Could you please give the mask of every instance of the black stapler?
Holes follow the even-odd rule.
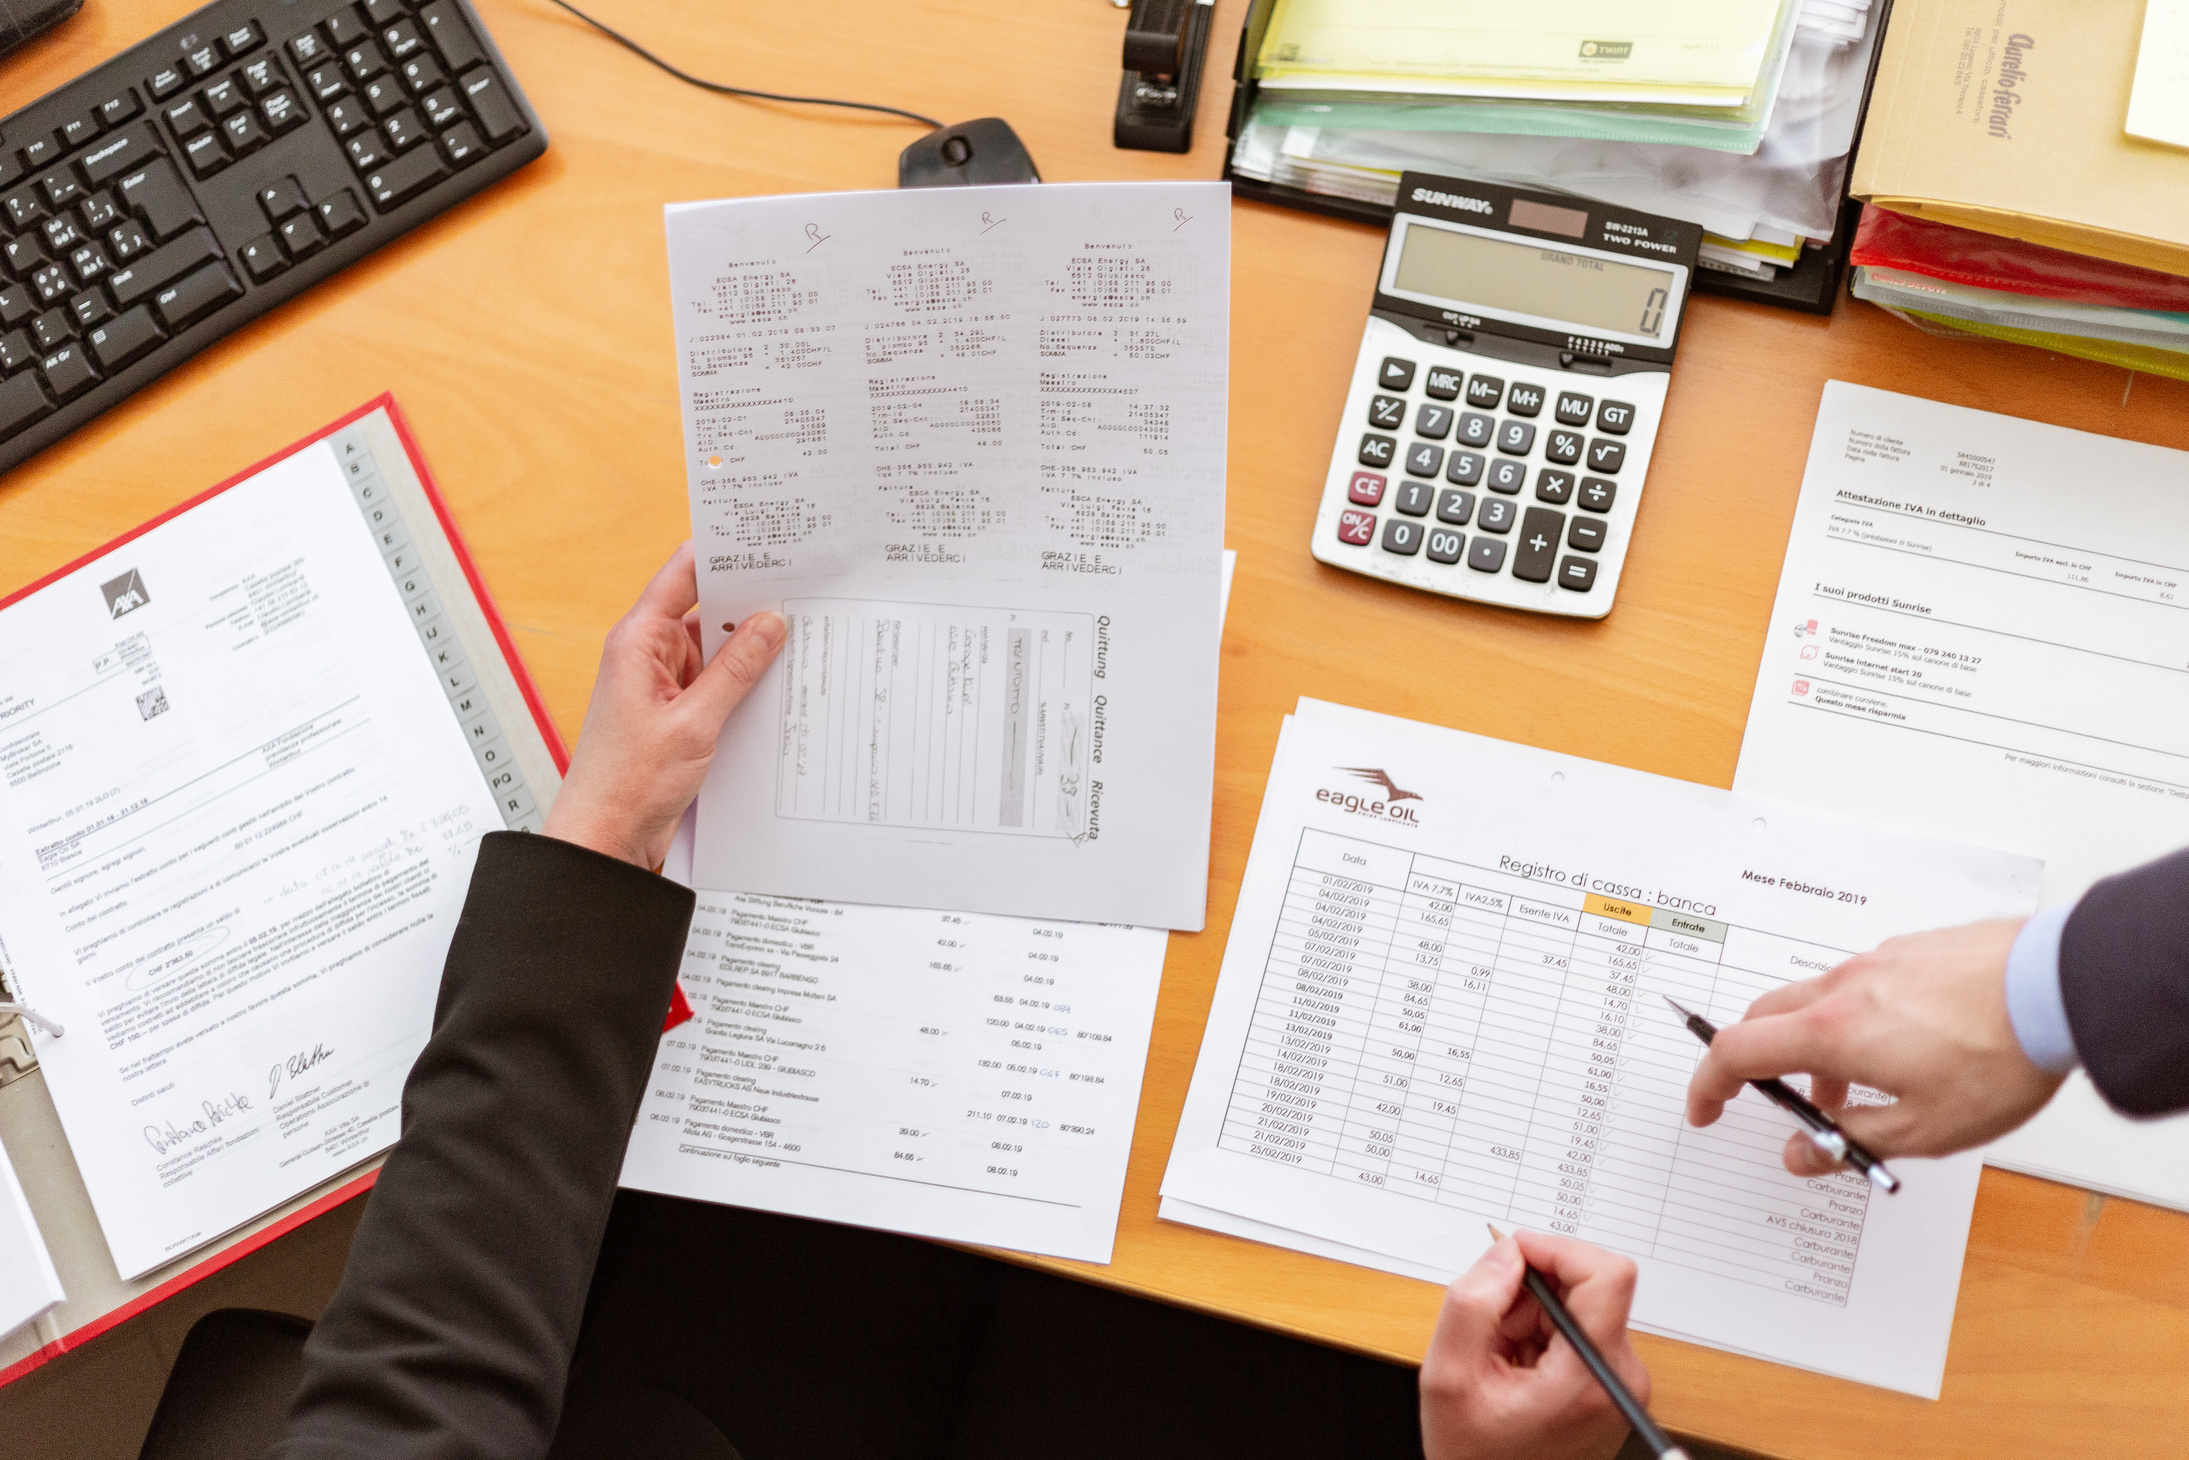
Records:
[[[1113,139],[1118,148],[1184,153],[1190,150],[1192,130],[1213,11],[1213,0],[1133,0],[1123,50],[1124,73],[1118,94]]]

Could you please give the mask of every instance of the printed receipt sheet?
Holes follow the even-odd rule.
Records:
[[[748,612],[773,607],[790,621],[786,649],[744,712],[732,719],[702,798],[694,869],[699,886],[870,903],[1198,929],[1204,917],[1212,777],[1228,334],[1228,188],[1214,184],[1089,184],[803,196],[673,206],[666,219],[705,650]]]
[[[1850,1173],[1802,1180],[1780,1164],[1792,1119],[1748,1090],[1707,1130],[1685,1126],[1684,1089],[1703,1048],[1664,1004],[1665,995],[1726,1024],[1769,988],[1818,973],[1895,933],[2031,909],[2041,869],[2029,858],[1886,833],[1710,788],[1305,700],[1280,741],[1207,1029],[1162,1190],[1164,1216],[1442,1282],[1486,1248],[1485,1221],[1577,1236],[1637,1260],[1636,1324],[1654,1331],[1925,1396],[1938,1394],[1980,1163],[1975,1156],[1895,1163],[1905,1189],[1887,1197]]]

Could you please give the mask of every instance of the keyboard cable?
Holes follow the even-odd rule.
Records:
[[[782,94],[733,86],[704,79],[686,72],[564,0],[549,1],[655,66],[693,86],[719,94],[803,105],[831,106],[886,114],[919,123],[933,130],[940,130],[945,124],[930,117],[904,109],[874,103]]]

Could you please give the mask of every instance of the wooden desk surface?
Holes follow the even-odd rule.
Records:
[[[1302,693],[1721,786],[1729,784],[1822,382],[1839,378],[2131,439],[2189,449],[2189,386],[2014,347],[1940,342],[1850,300],[1829,321],[1703,297],[1693,304],[1618,607],[1602,624],[1574,624],[1433,599],[1316,565],[1306,543],[1381,244],[1378,230],[1244,203],[1236,207],[1229,539],[1240,559],[1224,648],[1209,930],[1172,938],[1114,1264],[1043,1266],[1381,1354],[1418,1359],[1441,1294],[1419,1283],[1156,1221],[1157,1190],[1209,1003],[1280,718]],[[0,482],[0,592],[33,579],[391,387],[399,399],[566,738],[578,736],[603,633],[688,529],[660,208],[668,200],[893,186],[895,153],[919,134],[906,123],[714,97],[672,82],[538,0],[479,0],[479,8],[552,133],[544,160],[232,338]],[[2189,1217],[1989,1171],[1976,1209],[1943,1399],[1933,1404],[1666,1340],[1642,1340],[1666,1424],[1778,1457],[2016,1456],[2180,1454],[2189,1402]],[[1004,115],[1052,180],[1215,177],[1243,0],[1220,0],[1196,150],[1185,158],[1115,151],[1108,142],[1123,15],[1104,0],[851,0],[821,9],[666,0],[580,0],[703,76],[903,105],[949,119]],[[0,73],[0,109],[13,109],[186,11],[182,0],[99,0]]]

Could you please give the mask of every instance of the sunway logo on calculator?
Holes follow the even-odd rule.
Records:
[[[1351,791],[1319,788],[1315,799],[1334,805],[1348,813],[1388,823],[1419,824],[1415,808],[1398,803],[1425,800],[1420,794],[1400,788],[1385,769],[1378,767],[1341,767],[1333,768],[1383,788],[1386,797],[1379,799]]]

